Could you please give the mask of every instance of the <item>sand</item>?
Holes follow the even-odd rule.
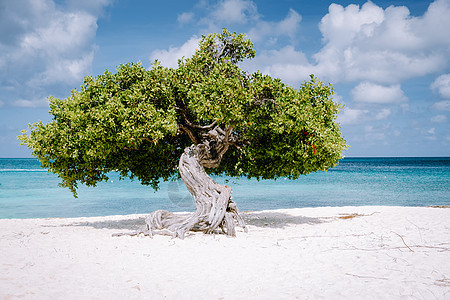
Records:
[[[309,208],[255,212],[245,212],[245,219],[249,226],[249,232],[238,231],[236,239],[222,235],[188,234],[184,240],[161,236],[154,237],[132,236],[112,237],[115,232],[131,232],[144,224],[143,215],[96,217],[91,218],[0,220],[0,299],[265,299],[450,299],[450,208],[380,207],[361,207]]]

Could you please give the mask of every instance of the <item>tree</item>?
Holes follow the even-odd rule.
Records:
[[[281,177],[296,179],[301,175],[335,166],[347,145],[340,132],[339,125],[335,122],[340,106],[332,101],[333,89],[313,76],[297,90],[284,84],[280,80],[260,73],[248,74],[240,69],[239,63],[255,56],[252,43],[242,34],[231,33],[224,29],[222,33],[204,36],[199,43],[199,48],[191,58],[179,60],[178,69],[164,68],[157,60],[149,70],[132,63],[119,66],[116,73],[107,72],[95,78],[86,77],[80,90],[73,90],[67,99],[49,98],[50,115],[54,118],[48,124],[36,123],[29,126],[30,132],[24,131],[19,138],[23,144],[31,148],[43,167],[57,174],[62,180],[61,186],[69,188],[75,195],[78,183],[94,186],[101,181],[106,181],[110,171],[120,172],[121,177],[137,178],[144,184],[157,189],[161,180],[181,178],[194,198],[196,211],[189,215],[176,215],[166,211],[155,211],[146,221],[150,233],[165,232],[182,238],[188,230],[201,230],[208,233],[221,229],[229,235],[235,235],[235,224],[246,227],[231,196],[232,188],[215,183],[209,175],[214,174],[263,179],[275,179]]]

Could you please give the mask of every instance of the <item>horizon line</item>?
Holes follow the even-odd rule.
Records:
[[[450,154],[449,156],[402,156],[404,155],[398,156],[373,156],[369,155],[367,156],[361,155],[363,156],[345,156],[341,159],[350,158],[450,158]],[[38,158],[32,157],[0,157],[0,159],[36,159]]]

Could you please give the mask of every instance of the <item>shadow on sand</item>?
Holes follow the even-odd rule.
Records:
[[[278,212],[247,212],[242,214],[243,218],[246,224],[258,227],[275,228],[283,228],[289,225],[306,224],[310,224],[310,225],[322,223],[324,221],[319,218],[314,218],[302,216],[293,216],[289,214]]]
[[[242,212],[241,214],[247,226],[248,225],[265,228],[283,228],[290,225],[303,224],[318,224],[323,222],[323,220],[319,218],[314,218],[302,216],[293,216],[285,213],[277,212]],[[117,220],[90,222],[85,222],[75,223],[67,226],[87,226],[99,229],[135,230],[141,230],[145,228],[145,218],[141,217],[141,218]]]
[[[145,218],[133,218],[135,219],[113,220],[107,221],[85,222],[81,222],[68,225],[66,226],[83,226],[92,227],[98,229],[106,229],[129,230],[141,230],[145,228]]]

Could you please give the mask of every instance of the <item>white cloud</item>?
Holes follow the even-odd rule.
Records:
[[[23,38],[21,44],[22,51],[28,54],[33,54],[38,51],[45,51],[47,56],[57,56],[63,53],[75,54],[84,49],[89,43],[95,35],[97,27],[95,17],[89,14],[83,12],[73,13],[66,13],[56,11],[52,12],[53,18],[41,26],[37,27],[34,31],[27,33]]]
[[[342,113],[338,115],[337,122],[341,124],[342,125],[347,125],[360,123],[364,121],[366,116],[369,112],[368,110],[360,109],[354,109],[346,107],[345,106]]]
[[[215,9],[211,14],[215,21],[219,23],[225,21],[231,23],[246,23],[250,19],[254,19],[258,18],[257,9],[256,5],[253,1],[245,0],[220,0]]]
[[[279,40],[286,37],[292,41],[296,38],[302,18],[300,14],[291,8],[282,20],[276,21],[264,21],[258,12],[256,2],[249,0],[220,0],[218,3],[213,5],[206,1],[201,1],[194,8],[204,12],[204,16],[197,24],[204,28],[200,31],[206,34],[219,31],[222,27],[237,24],[245,24],[248,38],[254,43],[264,42],[264,48],[268,50],[259,50],[256,59],[246,62],[242,65],[244,69],[252,72],[258,70],[284,80],[289,84],[297,86],[312,73],[308,60],[303,52],[295,50],[293,46],[287,46],[278,50],[269,50],[270,46],[276,46]],[[163,49],[153,51],[150,58],[161,60],[165,66],[172,67],[177,67],[177,60],[183,56],[188,57],[194,53],[193,49],[197,46],[198,39],[194,40],[190,39],[182,47],[172,47],[167,50]],[[178,22],[181,23],[191,21],[191,17],[194,13],[184,13],[178,16]],[[298,74],[303,74],[300,78]]]
[[[450,0],[437,0],[430,5],[426,13],[420,17],[411,16],[409,10],[403,6],[398,7],[392,6],[384,9],[369,1],[361,7],[352,4],[346,7],[336,4],[330,5],[328,14],[323,17],[320,23],[320,29],[323,37],[324,47],[313,56],[311,61],[302,64],[286,63],[285,69],[298,69],[298,81],[303,78],[306,70],[332,82],[345,82],[368,81],[380,84],[392,84],[399,83],[405,79],[421,76],[442,70],[448,63],[450,59],[450,36],[445,28],[450,28]],[[274,32],[276,27],[272,24],[260,22],[262,26],[256,27],[249,31],[250,38],[264,36],[261,32]],[[297,18],[297,26],[301,19]]]
[[[89,13],[93,15],[99,16],[103,14],[103,9],[114,1],[115,0],[66,0],[66,2],[67,10],[72,11],[84,11]]]
[[[293,9],[290,8],[285,18],[279,21],[264,21],[258,11],[255,1],[247,0],[220,0],[215,4],[211,4],[207,1],[201,1],[195,7],[204,11],[204,17],[197,23],[203,27],[201,33],[206,34],[219,31],[224,27],[227,28],[234,27],[237,25],[245,25],[247,29],[243,30],[254,43],[264,42],[266,49],[268,45],[275,45],[278,41],[280,37],[287,37],[291,39],[295,39],[302,18],[300,14]]]
[[[433,90],[437,90],[441,97],[443,98],[450,99],[450,74],[444,74],[440,76],[430,85]]]
[[[323,35],[324,41],[328,43],[332,43],[335,48],[345,48],[355,40],[360,35],[368,37],[372,37],[377,26],[383,22],[384,18],[384,14],[383,9],[368,1],[361,9],[357,5],[351,4],[345,8],[342,6],[334,3],[330,5],[328,14],[322,18],[320,25],[320,29]]]
[[[252,27],[248,33],[249,38],[255,43],[259,42],[263,40],[272,44],[276,43],[280,36],[287,36],[293,39],[297,33],[300,23],[302,19],[301,15],[294,10],[290,9],[286,17],[282,20],[278,22],[269,22],[260,20]]]
[[[194,13],[190,12],[185,12],[180,14],[179,14],[177,18],[178,23],[182,24],[186,24],[191,22],[192,21],[194,17]]]
[[[250,72],[254,72],[258,70],[265,74],[269,74],[274,77],[280,78],[285,82],[295,87],[298,87],[301,81],[308,79],[310,70],[304,67],[308,62],[306,55],[300,51],[296,51],[293,46],[287,46],[277,50],[268,50],[262,51],[253,59],[244,63],[243,68]],[[302,76],[298,76],[300,72]]]
[[[426,74],[439,70],[448,62],[450,38],[443,28],[450,28],[450,19],[444,16],[450,14],[449,0],[439,0],[431,4],[424,16],[420,18],[410,16],[409,10],[405,7],[397,7],[391,6],[384,10],[373,3],[368,2],[361,7],[350,5],[344,9],[341,5],[332,4],[327,15],[322,20],[320,26],[326,45],[315,57],[318,63],[318,68],[325,74],[335,79],[347,81],[366,80],[381,83],[399,82],[403,79]],[[331,64],[335,65],[328,74],[325,67]]]
[[[443,123],[447,122],[447,116],[443,115],[435,115],[437,116],[433,116],[430,120],[431,122],[436,123]]]
[[[351,92],[354,101],[359,102],[366,103],[383,104],[400,103],[404,102],[408,100],[401,89],[399,85],[384,86],[368,82],[362,82],[355,87]],[[386,111],[384,114],[388,113]]]
[[[49,22],[48,26],[37,29],[33,32],[24,36],[21,46],[21,59],[30,62],[31,58],[36,59],[36,56],[43,60],[40,62],[46,64],[28,81],[32,87],[59,82],[73,84],[79,81],[89,72],[93,58],[93,46],[92,42],[97,28],[96,22],[96,18],[86,13],[70,14],[64,14],[60,13],[56,19]]]
[[[391,110],[387,108],[384,108],[375,115],[375,119],[377,120],[381,120],[386,119],[391,115]]]
[[[60,89],[81,82],[83,76],[90,72],[95,48],[94,40],[97,28],[97,18],[104,6],[108,5],[111,0],[76,1],[72,0],[64,3],[64,5],[55,4],[53,0],[26,0],[22,1],[6,1],[0,13],[0,20],[4,19],[0,23],[0,67],[5,70],[14,70],[14,72],[0,72],[1,92],[5,98],[20,99],[15,105],[28,106],[27,102],[37,102],[31,105],[40,105],[42,101],[33,99],[42,99],[41,94],[45,89],[52,88],[54,95]],[[3,36],[3,30],[9,33]]]
[[[436,134],[436,130],[435,128],[431,128],[427,130],[423,130],[424,138],[428,140],[435,140],[437,139]]]
[[[283,33],[288,35],[292,35],[296,33],[297,30],[302,19],[301,15],[294,10],[290,9],[288,14],[285,19],[284,19],[276,25],[276,30],[279,34]]]
[[[444,101],[435,102],[437,103],[433,104],[432,108],[442,111],[450,111],[450,100],[442,100]]]
[[[49,62],[46,71],[45,71],[29,80],[27,84],[31,87],[37,88],[43,85],[50,85],[58,82],[69,83],[75,83],[85,76],[91,66],[94,57],[93,52],[90,52],[85,55],[79,59],[71,58],[73,59],[67,59],[61,58],[57,61]]]
[[[31,99],[33,100],[27,99],[19,99],[15,101],[14,100],[13,106],[18,107],[30,108],[47,106],[48,104],[48,102],[43,98],[41,99]]]
[[[161,49],[163,50],[157,50],[153,51],[150,57],[151,61],[157,60],[161,62],[165,67],[174,68],[178,68],[178,60],[183,57],[188,58],[192,56],[195,52],[196,48],[198,47],[198,43],[200,39],[196,36],[193,36],[186,42],[180,47],[170,47],[169,50]]]
[[[360,108],[352,108],[345,106],[342,112],[338,115],[337,122],[343,125],[351,125],[365,123],[372,120],[384,120],[388,118],[391,114],[391,110],[386,108],[376,111]],[[370,126],[366,128],[374,128]]]

